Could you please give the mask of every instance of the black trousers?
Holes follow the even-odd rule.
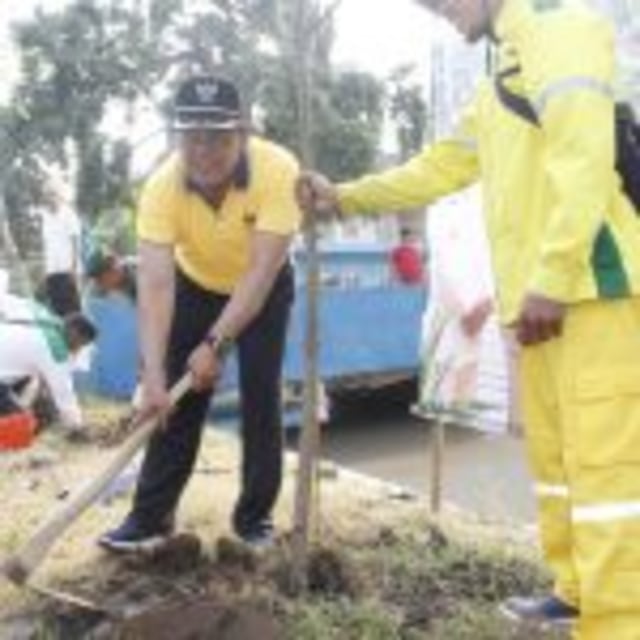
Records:
[[[63,317],[71,313],[80,311],[80,300],[78,290],[74,279],[70,273],[61,272],[49,274],[45,280],[45,294],[46,302],[50,309],[59,316]]]
[[[281,375],[287,326],[294,288],[291,266],[286,266],[281,272],[263,309],[237,340],[242,426],[242,488],[232,517],[235,531],[242,534],[269,517],[279,493],[282,475],[283,439],[281,413]],[[171,525],[182,492],[193,470],[211,397],[211,392],[189,392],[171,415],[166,430],[156,433],[148,446],[135,496],[132,517],[143,527],[151,530]],[[217,294],[202,288],[183,274],[178,272],[174,316],[168,351],[167,374],[171,385],[185,372],[187,359],[219,316],[228,300],[228,296]]]

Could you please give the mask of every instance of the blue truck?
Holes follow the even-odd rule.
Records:
[[[340,244],[323,245],[320,254],[319,342],[319,370],[323,384],[329,393],[371,389],[415,378],[419,368],[419,347],[422,317],[427,301],[425,286],[408,286],[394,280],[389,265],[390,247],[382,244]],[[124,399],[130,397],[136,382],[138,357],[136,312],[130,301],[121,296],[112,295],[104,298],[94,297],[88,299],[87,307],[100,332],[92,357],[90,370],[82,386],[101,395]],[[306,316],[305,251],[301,248],[293,252],[296,280],[296,297],[292,312],[284,365],[284,393],[289,405],[299,402],[304,380],[304,347]],[[217,396],[218,408],[233,407],[237,376],[236,365],[232,358]]]

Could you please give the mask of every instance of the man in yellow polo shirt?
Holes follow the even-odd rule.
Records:
[[[138,295],[142,363],[142,413],[166,413],[166,428],[157,433],[148,447],[131,512],[121,526],[101,537],[100,544],[113,551],[135,551],[155,547],[172,532],[178,501],[194,465],[211,395],[230,349],[236,347],[239,362],[243,445],[242,488],[233,516],[234,531],[246,542],[257,545],[270,543],[272,535],[271,512],[280,490],[282,462],[280,383],[285,338],[294,285],[287,252],[301,218],[293,191],[299,168],[293,156],[281,147],[248,134],[235,85],[217,77],[203,76],[189,79],[180,86],[175,99],[173,127],[177,136],[177,148],[148,179],[140,199],[137,224],[139,240]],[[172,413],[168,413],[168,388],[189,368],[196,386]]]
[[[579,640],[638,640],[640,633],[640,222],[629,187],[617,172],[613,86],[615,63],[612,27],[582,0],[420,0],[420,4],[446,17],[470,42],[488,36],[498,44],[496,77],[484,80],[453,134],[433,144],[403,166],[334,187],[320,175],[308,175],[300,183],[301,204],[307,209],[338,210],[344,215],[406,209],[424,205],[481,179],[502,323],[515,329],[522,347],[518,364],[529,455],[539,506],[540,529],[545,558],[555,577],[554,593],[542,598],[510,598],[501,609],[510,617],[545,624],[572,624]]]

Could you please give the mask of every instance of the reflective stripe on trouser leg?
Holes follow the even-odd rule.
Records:
[[[567,379],[566,412],[570,417],[566,426],[568,434],[565,455],[571,487],[574,548],[573,556],[578,577],[581,617],[575,633],[578,640],[640,640],[640,300],[622,300],[584,304],[569,310],[563,336],[563,358]]]
[[[534,477],[538,508],[538,514],[541,542],[545,560],[554,575],[556,595],[572,605],[578,605],[578,589],[572,557],[570,509],[570,493],[563,461],[562,426],[556,364],[558,346],[552,343],[523,349],[519,355],[518,370],[529,465]]]

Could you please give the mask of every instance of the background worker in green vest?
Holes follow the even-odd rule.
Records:
[[[138,209],[138,301],[142,364],[142,412],[168,412],[168,389],[188,368],[196,386],[167,418],[167,427],[155,435],[147,450],[132,509],[122,525],[104,535],[99,542],[108,550],[124,552],[148,549],[162,543],[173,532],[179,499],[194,465],[211,395],[232,346],[237,348],[241,400],[243,453],[241,490],[231,522],[235,533],[249,545],[269,545],[273,534],[271,512],[279,493],[282,475],[281,373],[287,325],[294,287],[288,252],[302,215],[294,197],[299,165],[290,153],[279,146],[249,134],[237,90],[230,81],[211,76],[198,76],[185,81],[176,94],[172,125],[176,135],[176,150],[150,177],[143,190]]]
[[[535,478],[544,555],[555,577],[554,594],[540,598],[514,598],[504,604],[503,611],[514,618],[561,624],[575,623],[575,637],[585,640],[637,640],[640,636],[640,298],[640,221],[615,169],[613,80],[615,73],[613,36],[610,24],[577,0],[425,0],[419,3],[449,19],[472,43],[487,35],[498,44],[497,78],[483,81],[453,135],[432,145],[403,166],[336,187],[316,173],[303,176],[298,185],[300,205],[322,217],[336,211],[344,215],[416,208],[482,179],[502,323],[515,328],[522,347],[519,363],[529,458]],[[504,99],[505,92],[530,104],[539,125],[522,118]]]
[[[73,380],[72,358],[84,347],[93,342],[96,336],[96,331],[91,321],[80,313],[72,313],[61,320],[36,302],[26,298],[6,294],[1,296],[0,305],[0,416],[22,411],[23,407],[16,401],[15,388],[31,378],[45,385],[56,408],[63,427],[69,435],[78,436],[84,428],[81,409],[74,389]]]

